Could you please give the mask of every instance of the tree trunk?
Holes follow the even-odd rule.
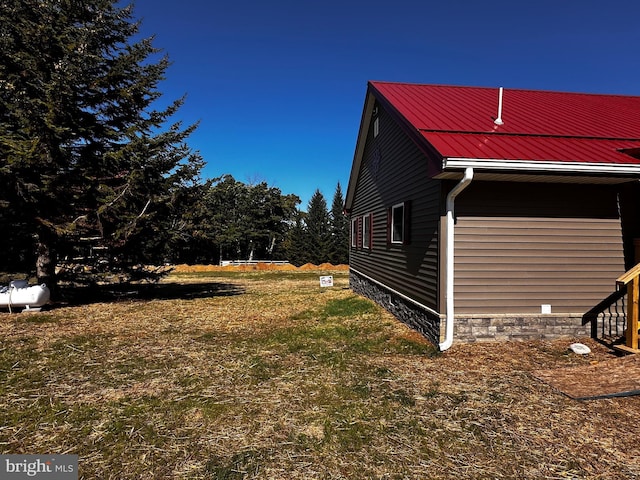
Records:
[[[55,270],[57,261],[54,243],[54,236],[42,229],[37,235],[36,240],[36,275],[39,284],[45,283],[50,290],[52,298],[56,289],[57,283]]]
[[[268,250],[268,254],[269,258],[271,258],[275,247],[276,240],[276,236],[274,235],[271,239],[271,241]]]

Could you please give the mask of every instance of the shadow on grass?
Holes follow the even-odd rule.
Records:
[[[104,302],[161,300],[206,298],[241,295],[245,292],[245,288],[236,284],[217,282],[203,282],[199,283],[172,283],[150,284],[118,284],[86,286],[58,286],[57,299],[50,307],[87,304]]]

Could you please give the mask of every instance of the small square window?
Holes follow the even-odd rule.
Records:
[[[404,203],[393,206],[391,210],[391,243],[404,243]]]

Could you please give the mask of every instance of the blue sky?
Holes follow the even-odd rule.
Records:
[[[244,182],[264,182],[301,197],[303,211],[316,188],[322,192],[330,206],[338,181],[346,189],[368,80],[372,80],[640,95],[640,3],[633,0],[622,1],[562,0],[510,1],[350,0],[298,1],[292,0],[136,0],[135,17],[142,20],[141,34],[155,37],[154,45],[164,50],[173,63],[160,87],[168,101],[187,94],[186,103],[175,118],[188,124],[200,120],[200,127],[188,142],[208,162],[202,176],[209,179],[227,173]]]

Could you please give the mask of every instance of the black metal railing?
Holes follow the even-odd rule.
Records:
[[[583,317],[583,324],[591,323],[591,337],[609,346],[621,343],[625,336],[627,321],[627,291],[626,286],[623,286],[590,310]]]

